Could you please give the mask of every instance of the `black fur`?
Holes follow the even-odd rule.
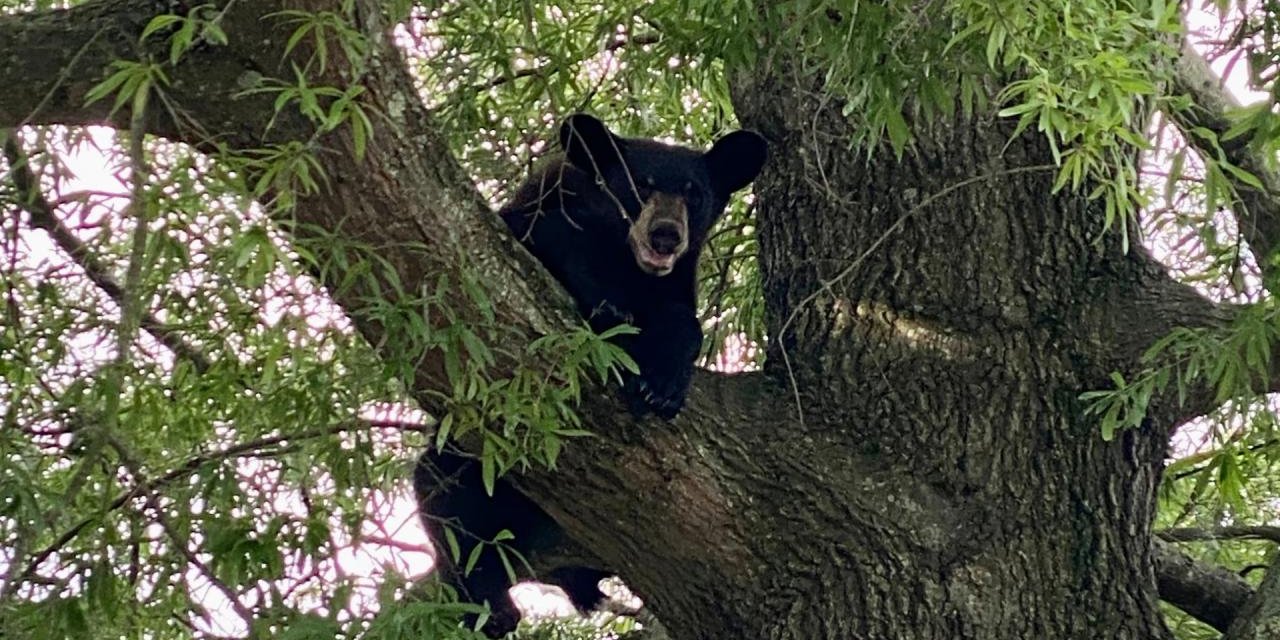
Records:
[[[702,332],[696,316],[696,264],[708,231],[723,211],[732,193],[747,186],[759,173],[766,156],[766,142],[757,134],[741,130],[722,137],[707,153],[645,139],[619,138],[593,117],[578,113],[566,120],[559,135],[565,154],[550,161],[528,179],[499,213],[515,235],[571,293],[579,309],[597,332],[627,322],[640,329],[639,335],[622,337],[619,341],[640,367],[640,374],[627,380],[625,392],[635,413],[651,411],[664,418],[673,418],[683,406],[695,359],[701,348]],[[687,248],[665,276],[648,273],[639,267],[635,247],[628,243],[628,234],[639,221],[646,201],[685,207]]]
[[[503,530],[510,530],[516,538],[502,542],[533,563],[546,563],[568,544],[560,527],[543,510],[504,480],[497,480],[492,498],[485,493],[479,461],[459,454],[433,451],[424,454],[415,469],[414,482],[424,524],[435,546],[437,571],[442,581],[456,589],[461,601],[479,604],[489,602],[490,616],[482,630],[490,637],[499,638],[515,629],[521,615],[507,593],[512,584],[500,556],[492,549],[484,549],[469,574],[463,570],[472,550],[478,544],[491,541]],[[542,575],[532,575],[518,558],[510,557],[511,566],[520,579],[534,579],[561,587],[575,606],[584,613],[594,610],[606,597],[598,587],[600,580],[613,574],[602,570],[576,566],[557,567]],[[453,563],[446,540],[445,528],[451,528],[460,550],[459,563]]]

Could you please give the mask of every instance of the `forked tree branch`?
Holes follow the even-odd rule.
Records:
[[[1230,112],[1241,105],[1222,87],[1222,80],[1210,67],[1203,56],[1184,38],[1179,56],[1174,63],[1174,92],[1191,98],[1192,107],[1167,114],[1183,133],[1189,144],[1202,155],[1222,159],[1256,176],[1264,186],[1261,190],[1227,173],[1238,198],[1230,207],[1238,222],[1241,234],[1255,254],[1264,273],[1272,270],[1266,257],[1280,247],[1280,176],[1251,145],[1248,135],[1225,141],[1221,139],[1231,126]],[[1241,309],[1238,305],[1213,303],[1193,289],[1160,275],[1153,274],[1150,282],[1139,288],[1136,295],[1122,295],[1107,305],[1107,323],[1113,327],[1114,369],[1128,373],[1142,368],[1141,357],[1151,345],[1177,327],[1219,329],[1227,328]],[[1171,396],[1155,403],[1164,407],[1163,418],[1173,426],[1210,412],[1219,404],[1213,389],[1191,389],[1178,407]],[[1266,379],[1256,381],[1256,389],[1272,391],[1280,390],[1280,373],[1270,373]],[[1143,322],[1132,322],[1133,318],[1142,318]]]
[[[1237,218],[1240,232],[1249,244],[1264,272],[1271,269],[1267,259],[1280,245],[1280,173],[1274,170],[1271,163],[1250,145],[1250,136],[1244,135],[1231,140],[1222,139],[1231,126],[1230,112],[1242,105],[1222,86],[1222,80],[1210,67],[1205,58],[1184,38],[1179,58],[1174,65],[1174,91],[1192,98],[1191,108],[1169,113],[1189,143],[1203,155],[1222,158],[1258,178],[1263,188],[1259,188],[1226,174],[1240,199],[1229,207]],[[1199,128],[1213,133],[1212,138],[1196,133]]]
[[[1192,147],[1202,155],[1227,161],[1258,178],[1262,185],[1260,189],[1227,172],[1226,177],[1239,198],[1229,206],[1237,220],[1240,232],[1251,248],[1265,276],[1274,271],[1267,257],[1280,248],[1280,174],[1254,147],[1248,134],[1228,140],[1221,139],[1232,126],[1231,111],[1241,106],[1223,87],[1222,80],[1210,67],[1206,59],[1184,38],[1179,56],[1174,62],[1173,93],[1190,97],[1191,107],[1167,113]],[[1104,365],[1128,375],[1144,369],[1148,364],[1141,359],[1150,346],[1176,328],[1226,329],[1242,310],[1242,306],[1208,300],[1193,288],[1172,280],[1160,266],[1133,289],[1122,291],[1099,307],[1103,316],[1099,321],[1108,327],[1102,353],[1109,354]],[[1172,390],[1151,402],[1159,410],[1159,420],[1173,427],[1212,411],[1221,404],[1214,389],[1204,386],[1190,389],[1185,396]],[[1252,382],[1259,392],[1280,392],[1280,371],[1270,371]],[[1271,360],[1280,363],[1280,348]]]

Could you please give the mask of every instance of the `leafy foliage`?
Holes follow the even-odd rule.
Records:
[[[1153,128],[1154,149],[1144,166],[1147,209],[1142,220],[1147,243],[1169,265],[1171,273],[1215,299],[1236,303],[1233,320],[1214,330],[1177,329],[1149,349],[1144,358],[1146,368],[1129,376],[1113,376],[1114,388],[1083,393],[1088,413],[1098,418],[1104,437],[1115,437],[1121,429],[1147,427],[1149,403],[1156,394],[1172,390],[1180,402],[1201,388],[1211,392],[1221,409],[1181,425],[1172,443],[1170,459],[1161,487],[1156,529],[1188,529],[1204,532],[1203,542],[1182,547],[1207,561],[1239,569],[1263,565],[1274,552],[1273,545],[1213,534],[1223,527],[1238,524],[1275,524],[1272,505],[1277,489],[1276,403],[1267,380],[1272,377],[1278,327],[1274,275],[1275,255],[1256,255],[1244,238],[1239,218],[1250,213],[1240,197],[1240,189],[1262,189],[1261,178],[1232,163],[1225,149],[1247,147],[1267,171],[1276,170],[1277,132],[1273,125],[1276,100],[1273,67],[1266,66],[1276,47],[1265,35],[1276,21],[1271,9],[1217,2],[1204,4],[1224,19],[1199,37],[1233,43],[1235,50],[1208,50],[1211,57],[1240,54],[1251,63],[1244,87],[1263,90],[1261,101],[1228,114],[1233,124],[1221,135],[1199,126],[1176,132],[1162,119]],[[1218,638],[1217,632],[1170,608],[1169,619],[1180,639]],[[1170,99],[1162,107],[1171,118],[1200,107],[1182,99]],[[1251,581],[1258,579],[1260,571],[1244,571]]]

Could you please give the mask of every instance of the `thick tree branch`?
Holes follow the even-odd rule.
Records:
[[[1191,108],[1174,112],[1170,114],[1189,142],[1204,155],[1222,158],[1257,177],[1263,185],[1262,190],[1229,176],[1240,200],[1231,206],[1239,222],[1240,231],[1258,258],[1258,263],[1265,272],[1270,268],[1267,259],[1280,245],[1280,175],[1264,157],[1251,147],[1249,135],[1224,142],[1223,135],[1231,126],[1229,112],[1241,106],[1223,87],[1221,79],[1213,71],[1204,57],[1184,38],[1180,57],[1175,62],[1174,91],[1191,97],[1193,104]],[[1196,127],[1212,131],[1216,140],[1210,140],[1196,133]]]
[[[1241,106],[1224,88],[1204,57],[1184,38],[1180,57],[1174,62],[1174,92],[1189,96],[1194,104],[1188,109],[1168,113],[1190,143],[1202,154],[1223,159],[1256,176],[1263,184],[1262,190],[1227,175],[1239,198],[1231,207],[1238,220],[1241,233],[1254,252],[1264,273],[1271,269],[1266,257],[1280,246],[1280,175],[1250,144],[1249,135],[1226,141],[1221,139],[1231,126],[1230,112]],[[1149,347],[1177,327],[1225,329],[1242,308],[1209,300],[1190,287],[1174,281],[1140,250],[1134,258],[1147,263],[1130,289],[1118,290],[1098,308],[1103,316],[1098,325],[1108,327],[1099,334],[1100,353],[1109,353],[1113,357],[1105,358],[1106,366],[1128,374],[1144,366],[1139,360]],[[1174,426],[1212,411],[1219,404],[1212,389],[1193,389],[1180,407],[1173,399],[1173,392],[1152,402],[1159,421]],[[1280,376],[1273,374],[1257,383],[1258,390],[1280,391]],[[1212,137],[1197,134],[1197,129],[1212,132]]]
[[[1140,246],[1134,246],[1127,258],[1133,265],[1128,277],[1118,282],[1089,308],[1093,316],[1078,325],[1090,331],[1078,337],[1085,351],[1095,354],[1096,363],[1091,384],[1103,389],[1112,389],[1111,372],[1121,372],[1127,381],[1134,382],[1147,368],[1168,365],[1167,360],[1148,361],[1145,357],[1151,346],[1178,328],[1221,329],[1228,327],[1239,308],[1233,305],[1216,303],[1189,286],[1174,280],[1163,266],[1156,261]],[[1219,404],[1215,390],[1206,385],[1189,388],[1185,394],[1178,393],[1177,385],[1170,385],[1152,398],[1148,415],[1155,425],[1170,431],[1189,420],[1209,413]]]
[[[1103,376],[1093,383],[1109,389],[1113,383],[1105,377],[1113,371],[1120,371],[1130,382],[1148,368],[1176,365],[1185,371],[1185,363],[1173,362],[1165,355],[1151,362],[1144,358],[1151,346],[1179,328],[1227,332],[1241,315],[1253,311],[1250,305],[1211,301],[1194,288],[1171,278],[1165,268],[1136,246],[1129,259],[1141,265],[1131,271],[1131,279],[1112,290],[1091,309],[1097,314],[1079,326],[1090,328],[1091,332],[1080,337],[1089,352],[1098,354],[1096,373]],[[1211,413],[1222,404],[1216,389],[1205,381],[1207,373],[1203,373],[1184,390],[1171,383],[1152,398],[1148,415],[1154,423],[1173,430],[1188,421]],[[1280,391],[1280,372],[1273,364],[1268,371],[1255,372],[1249,383],[1253,393],[1260,394]],[[1273,348],[1272,363],[1280,362],[1280,346]]]
[[[376,3],[362,3],[356,12],[376,44],[364,82],[367,112],[382,116],[363,163],[357,164],[348,130],[320,137],[292,103],[276,114],[271,92],[246,93],[260,78],[289,70],[282,46],[294,27],[271,16],[286,4],[272,0],[232,3],[217,2],[231,43],[223,47],[199,46],[166,72],[170,80],[148,131],[207,150],[236,151],[259,148],[274,141],[301,141],[312,147],[329,183],[327,190],[302,198],[293,212],[301,238],[337,232],[379,250],[412,293],[443,275],[456,284],[468,269],[486,282],[503,283],[502,291],[490,292],[496,303],[496,315],[511,326],[548,332],[577,324],[563,291],[507,238],[434,127],[420,100]],[[141,30],[155,14],[189,9],[163,0],[98,0],[71,9],[0,17],[0,61],[12,61],[0,73],[0,81],[10,88],[0,96],[0,125],[126,123],[128,114],[109,115],[109,99],[85,107],[84,95],[103,78],[114,59],[141,59],[149,53],[137,44]],[[369,287],[331,291],[339,304],[358,317],[371,299],[386,298],[386,290]],[[374,322],[357,321],[357,325],[373,345],[384,344],[386,337]],[[291,10],[336,10],[338,3],[316,0],[287,4]],[[442,386],[439,358],[424,363],[425,383]],[[335,70],[332,77],[313,79],[316,83],[344,83]],[[27,55],[38,61],[34,68],[19,59]],[[163,37],[148,44],[164,49]],[[307,55],[301,46],[292,55]]]
[[[1131,278],[1093,308],[1102,314],[1097,323],[1098,335],[1093,337],[1100,345],[1098,353],[1112,353],[1115,364],[1128,365],[1116,367],[1123,371],[1129,370],[1155,341],[1168,335],[1171,330],[1181,327],[1225,327],[1236,311],[1232,306],[1214,303],[1192,287],[1173,280],[1164,268],[1141,247],[1134,246],[1129,260],[1134,263]]]
[[[146,44],[139,41],[142,30],[155,15],[174,13],[184,15],[198,4],[211,4],[219,11],[222,29],[232,37],[227,45],[198,44],[176,65],[163,67],[169,83],[155,88],[162,94],[154,109],[148,109],[147,132],[203,148],[254,148],[273,141],[306,140],[315,130],[296,110],[273,111],[273,94],[245,90],[257,87],[260,79],[289,71],[281,45],[289,27],[281,21],[265,17],[276,11],[297,7],[279,0],[184,2],[168,0],[93,0],[68,9],[0,15],[0,84],[0,128],[55,124],[79,125],[108,124],[127,129],[131,116],[128,104],[113,114],[111,97],[86,105],[88,92],[110,75],[114,61],[166,61],[168,43],[163,33],[153,35]],[[330,3],[317,0],[311,4],[326,8]]]
[[[1175,606],[1195,618],[1221,631],[1226,631],[1253,594],[1253,589],[1242,578],[1223,568],[1202,564],[1166,543],[1157,541],[1154,545],[1154,558],[1159,592],[1161,599]]]

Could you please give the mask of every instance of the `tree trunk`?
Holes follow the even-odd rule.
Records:
[[[1041,137],[1027,134],[1007,145],[1011,127],[990,113],[917,125],[918,143],[899,161],[885,148],[869,160],[847,149],[851,128],[832,102],[773,60],[735,83],[740,119],[769,137],[772,157],[756,187],[770,352],[765,374],[698,374],[687,409],[673,423],[631,420],[611,390],[593,390],[581,408],[584,424],[599,435],[568,447],[556,472],[534,471],[514,478],[580,545],[621,575],[679,640],[864,638],[887,639],[1168,638],[1158,610],[1150,528],[1168,425],[1157,421],[1107,442],[1082,411],[1079,393],[1098,387],[1186,311],[1212,318],[1214,309],[1172,283],[1138,248],[1123,252],[1117,231],[1103,231],[1101,205],[1075,193],[1052,194],[1052,158]],[[531,334],[570,326],[567,299],[496,224],[440,141],[372,0],[359,0],[360,27],[377,39],[379,56],[364,80],[370,106],[385,116],[365,159],[356,163],[345,131],[324,137],[331,187],[298,206],[299,234],[313,227],[370,243],[393,266],[407,289],[473,268],[498,287],[491,294],[501,324]],[[25,79],[19,63],[1,66],[0,124],[101,122],[104,112],[78,107],[112,56],[127,56],[148,16],[170,10],[168,1],[125,0],[37,16],[0,17],[0,52],[14,60],[16,43],[58,43],[40,61],[81,81],[50,87],[59,75]],[[235,98],[243,73],[281,73],[282,25],[261,18],[284,4],[259,1],[230,6],[230,47],[203,49],[173,71],[176,99],[194,119],[238,147],[256,146],[271,115],[269,99]],[[394,301],[394,291],[342,287],[342,272],[325,281],[371,343],[393,352],[399,337],[365,315],[371,294]],[[429,391],[448,389],[439,353],[429,353],[412,381],[420,401],[432,412],[445,409]],[[82,21],[112,16],[129,37],[98,38]],[[208,141],[191,129],[158,119],[153,131],[199,145]],[[1187,306],[1134,319],[1133,305],[1167,303]],[[273,134],[305,139],[305,124],[285,119]]]
[[[698,452],[705,465],[720,472],[699,475],[697,496],[717,496],[726,521],[701,537],[724,541],[722,527],[735,531],[736,557],[769,563],[762,574],[747,568],[731,599],[743,619],[722,629],[697,628],[692,637],[833,638],[897,638],[1158,637],[1165,633],[1156,605],[1149,535],[1165,435],[1156,429],[1128,432],[1109,444],[1082,414],[1078,394],[1103,383],[1090,307],[1116,295],[1151,270],[1140,254],[1123,255],[1117,233],[1102,234],[1100,205],[1071,194],[1051,195],[1048,145],[1030,135],[1005,148],[1010,131],[986,114],[919,129],[920,143],[899,162],[883,149],[871,163],[844,150],[849,131],[835,104],[786,83],[765,67],[737,87],[739,117],[771,138],[773,159],[756,189],[771,352],[767,371],[776,392],[754,396],[767,408],[794,390],[803,414],[735,430],[763,436],[744,447],[717,445]],[[652,597],[661,617],[668,606],[666,586]],[[669,598],[687,603],[705,583]]]

